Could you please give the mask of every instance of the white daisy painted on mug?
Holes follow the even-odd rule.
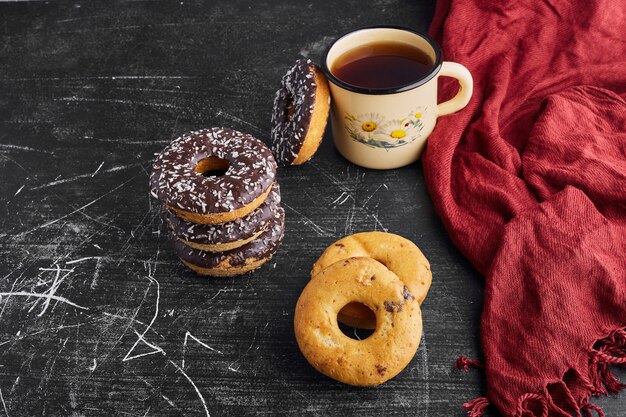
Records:
[[[386,136],[386,140],[387,140],[393,143],[395,141],[408,140],[416,135],[420,131],[416,131],[415,125],[414,125],[412,120],[408,118],[398,120],[393,120],[383,125],[382,129]]]
[[[385,123],[385,119],[380,114],[376,113],[367,113],[361,115],[355,116],[351,116],[347,115],[346,118],[350,126],[349,129],[357,133],[365,135],[379,133],[381,125]]]
[[[348,114],[345,115],[346,123],[345,127],[352,139],[368,146],[388,149],[405,145],[412,142],[420,137],[420,132],[424,128],[422,118],[427,111],[427,107],[418,107],[410,112],[408,116],[398,119],[389,120],[377,113],[366,113],[361,115],[355,116]]]
[[[407,116],[407,118],[413,121],[422,121],[424,117],[428,114],[427,112],[428,110],[426,106],[420,106],[409,112]]]

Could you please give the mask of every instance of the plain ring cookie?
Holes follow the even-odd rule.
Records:
[[[342,238],[328,247],[313,266],[311,274],[312,279],[325,268],[338,261],[352,257],[370,257],[380,262],[397,275],[407,286],[420,305],[426,297],[432,281],[432,275],[429,262],[418,247],[408,239],[391,233],[377,232],[364,232]],[[357,304],[351,304],[341,311],[339,318],[342,322],[354,327],[370,329],[374,327],[374,321],[370,311]]]
[[[170,241],[176,254],[185,265],[199,274],[217,277],[226,277],[240,275],[255,270],[271,259],[278,249],[284,234],[284,209],[278,206],[271,226],[256,239],[242,246],[227,252],[213,252],[201,251],[188,246],[174,236],[170,234]]]
[[[225,128],[213,128],[188,133],[174,140],[156,157],[150,179],[151,193],[178,216],[195,223],[223,223],[245,216],[259,206],[266,198],[274,182],[276,171],[276,163],[271,152],[263,142],[248,134]],[[204,176],[205,171],[225,171],[223,175],[208,177]]]
[[[308,59],[300,59],[295,64],[285,75],[281,81],[281,86],[276,95],[271,123],[272,127],[271,131],[272,149],[278,162],[284,165],[299,165],[309,160],[317,150],[321,143],[327,122],[330,108],[330,92],[327,80],[321,70]]]
[[[408,365],[418,349],[422,332],[422,320],[420,306],[400,279],[380,263],[370,258],[350,258],[330,265],[308,283],[298,300],[294,317],[294,329],[298,345],[308,362],[321,373],[346,384],[362,386],[378,385],[396,376]],[[372,335],[362,340],[351,339],[338,328],[337,315],[342,307],[351,302],[363,303],[374,311],[376,318],[376,327]]]
[[[281,199],[280,190],[278,183],[274,183],[268,196],[262,204],[248,215],[230,222],[217,224],[199,224],[186,221],[167,209],[163,209],[163,216],[168,226],[170,232],[186,245],[199,250],[214,252],[224,252],[240,247],[258,238],[269,226],[272,222]]]

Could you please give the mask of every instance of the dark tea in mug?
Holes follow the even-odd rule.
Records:
[[[339,56],[330,70],[337,78],[350,85],[371,89],[385,89],[398,87],[410,84],[420,80],[430,73],[434,65],[433,61],[428,54],[414,46],[405,43],[395,42],[376,42],[362,45],[348,51]]]

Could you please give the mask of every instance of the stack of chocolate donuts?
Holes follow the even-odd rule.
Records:
[[[168,227],[169,237],[176,254],[184,264],[201,275],[218,276],[235,276],[257,269],[274,255],[282,240],[284,229],[284,211],[280,204],[280,189],[275,179],[276,163],[272,154],[265,144],[251,135],[225,128],[211,128],[188,133],[174,140],[156,157],[150,179],[151,194],[163,203],[162,216]]]

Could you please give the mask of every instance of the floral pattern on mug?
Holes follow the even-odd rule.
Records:
[[[346,121],[346,129],[351,138],[356,141],[371,147],[388,149],[402,146],[410,143],[419,138],[424,125],[422,119],[427,111],[427,107],[418,107],[412,111],[406,116],[400,119],[389,120],[377,113],[367,113],[356,116],[347,113],[345,117]]]

